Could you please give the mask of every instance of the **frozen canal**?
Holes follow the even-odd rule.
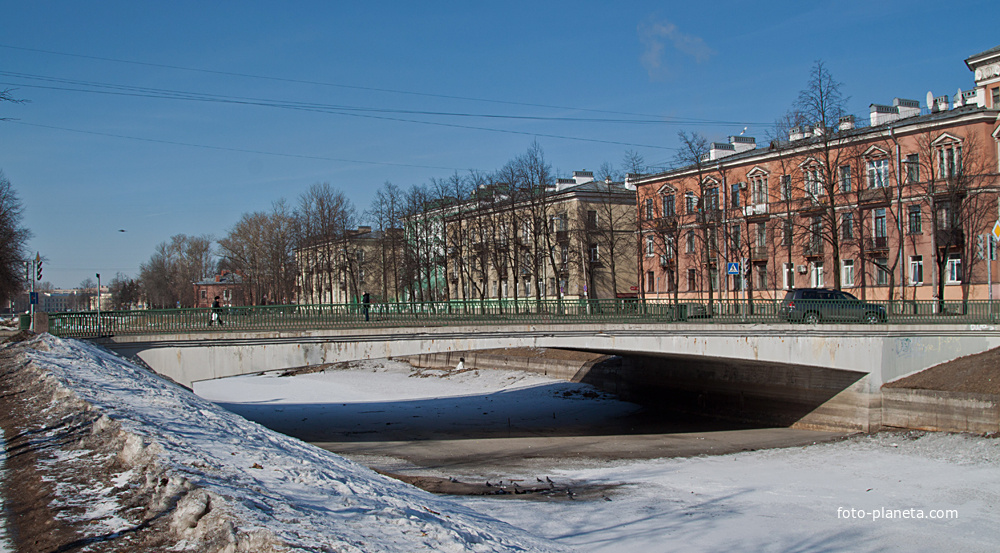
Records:
[[[503,478],[529,484],[551,480],[571,490],[558,496],[456,496],[453,500],[581,552],[628,551],[635,553],[674,551],[995,551],[1000,539],[1000,446],[996,440],[958,435],[907,433],[885,433],[817,444],[795,437],[807,445],[708,456],[618,459],[609,454],[537,458],[529,463],[498,466],[461,464],[414,467],[413,463],[397,459],[398,468],[467,481]],[[586,425],[611,426],[634,415],[637,407],[597,393],[587,387],[511,371],[417,371],[401,363],[369,362],[351,368],[287,377],[273,375],[251,376],[196,384],[196,393],[271,427],[317,441],[378,442],[354,458],[376,465],[392,463],[394,449],[407,447],[404,440],[433,449],[502,448],[518,440],[544,445],[558,439],[609,442],[614,436],[586,436]],[[640,437],[648,442],[716,443],[721,435],[758,440],[757,430],[708,430]],[[572,429],[567,432],[554,431],[553,418]]]

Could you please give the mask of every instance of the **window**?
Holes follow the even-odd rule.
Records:
[[[596,211],[592,210],[587,210],[587,229],[596,229],[598,226],[598,215]]]
[[[206,289],[202,289],[201,291],[200,289],[200,295],[201,299],[207,299],[207,291]]]
[[[993,109],[1000,108],[1000,87],[995,87],[991,89],[991,105]]]
[[[741,229],[739,224],[733,224],[730,228],[730,248],[735,252],[739,252],[741,248]]]
[[[890,274],[888,267],[888,259],[884,257],[875,258],[875,284],[879,286],[888,286]]]
[[[674,195],[670,194],[671,195],[665,195],[662,197],[663,207],[663,217],[671,217],[675,216],[675,199]]]
[[[665,256],[668,259],[674,259],[676,251],[675,245],[675,241],[673,236],[665,235],[663,237]]]
[[[756,237],[755,246],[758,251],[758,253],[766,251],[767,241],[767,232],[765,223],[756,223]]]
[[[562,245],[560,252],[560,261],[564,266],[568,264],[568,253],[569,253],[567,245]]]
[[[741,206],[741,200],[740,195],[742,183],[737,182],[731,185],[730,198],[730,209],[739,209]]]
[[[851,167],[848,165],[839,167],[839,174],[840,188],[842,192],[852,192],[852,180]]]
[[[653,235],[646,235],[646,256],[650,257],[654,256],[655,252],[655,239]]]
[[[744,283],[743,275],[739,274],[735,274],[737,275],[732,275],[732,286],[731,290],[735,292],[739,292],[743,290],[743,281]]]
[[[874,211],[874,247],[879,248],[887,247],[887,241],[886,212],[886,208],[876,208]]]
[[[522,243],[529,243],[531,239],[532,232],[531,231],[531,225],[529,221],[524,221],[522,224]]]
[[[697,282],[697,270],[692,268],[693,269],[688,269],[687,276],[687,287],[688,291],[698,291]]]
[[[763,174],[757,174],[751,178],[751,198],[753,204],[766,204],[768,199],[768,191],[767,176]]]
[[[645,201],[645,216],[647,220],[651,220],[655,218],[654,211],[654,200],[651,198],[647,198]]]
[[[693,214],[697,212],[697,197],[691,192],[685,192],[685,210],[687,214]]]
[[[913,235],[922,233],[922,216],[921,207],[918,205],[908,206],[908,230],[909,234]]]
[[[951,209],[950,203],[946,201],[942,201],[937,204],[938,218],[938,224],[940,229],[946,231],[954,228],[956,222]]]
[[[794,288],[794,266],[792,263],[784,262],[782,268],[782,288],[787,290]]]
[[[909,260],[909,279],[911,285],[919,285],[923,283],[923,263],[922,256],[918,255],[916,256],[911,256]]]
[[[782,226],[782,237],[781,246],[788,246],[792,244],[793,237],[794,233],[794,224],[791,219],[784,219]]]
[[[588,249],[589,253],[589,261],[595,263],[599,261],[600,259],[599,249],[599,245],[595,243],[590,244]]]
[[[791,175],[782,175],[780,179],[779,194],[781,200],[786,200],[791,199],[791,194],[792,186]]]
[[[823,262],[810,262],[810,283],[811,287],[816,288],[824,287],[824,281]]]
[[[686,235],[686,253],[692,253],[696,252],[695,235],[694,231],[689,230]]]
[[[868,170],[868,188],[881,188],[888,185],[888,158],[870,159],[867,164]]]
[[[653,271],[647,271],[646,276],[646,285],[645,292],[655,292],[655,277]]]
[[[841,238],[844,240],[854,240],[854,221],[853,212],[846,212],[842,214],[841,223]]]
[[[224,289],[222,295],[222,299],[227,302],[232,300],[232,290],[228,289]]]
[[[920,179],[920,175],[919,154],[908,154],[906,160],[907,182],[911,184],[919,183]]]
[[[763,290],[768,288],[768,279],[767,264],[760,264],[755,266],[755,275],[756,277],[755,288],[759,290]]]
[[[808,195],[816,197],[815,196],[823,195],[822,176],[818,167],[814,166],[805,169],[804,174],[805,190]]]
[[[939,162],[939,176],[943,178],[951,178],[960,175],[962,166],[962,146],[957,143],[952,143],[942,147],[938,150]]]
[[[960,254],[949,254],[946,267],[946,284],[954,284],[961,283],[963,277],[962,268],[962,260]]]
[[[713,267],[709,271],[709,278],[710,290],[714,291],[719,290],[719,270]]]
[[[840,261],[842,265],[841,272],[841,276],[842,286],[850,287],[854,286],[855,273],[854,260],[852,259],[845,259]]]
[[[704,208],[707,213],[716,212],[719,208],[719,192],[718,187],[712,187],[705,190]]]

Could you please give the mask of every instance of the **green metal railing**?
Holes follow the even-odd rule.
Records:
[[[804,315],[801,301],[791,317],[782,300],[726,301],[683,301],[679,303],[630,299],[588,300],[536,300],[528,299],[485,300],[409,303],[375,303],[366,308],[358,304],[290,305],[222,308],[219,313],[221,324],[212,321],[212,309],[181,309],[110,311],[94,312],[49,313],[49,329],[52,334],[67,337],[88,337],[131,334],[182,333],[213,331],[270,331],[381,327],[402,327],[464,325],[618,323],[636,324],[681,322],[714,323],[786,323],[812,320]],[[858,303],[835,300],[811,300],[809,305],[820,305],[818,318],[821,323],[957,324],[995,324],[1000,318],[1000,302],[974,301],[900,301],[864,302],[860,310]],[[863,314],[877,309],[879,316],[866,320]]]

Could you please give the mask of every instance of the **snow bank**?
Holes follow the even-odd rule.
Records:
[[[6,528],[6,524],[0,523],[0,553],[13,553],[14,549],[9,540]],[[2,429],[0,429],[0,483],[4,482],[6,473],[5,469],[6,451],[6,445]],[[5,509],[2,496],[0,496],[0,513],[3,513]]]
[[[207,551],[206,542],[217,551],[286,551],[290,550],[378,552],[427,550],[448,552],[551,551],[560,547],[446,499],[440,498],[377,474],[353,462],[254,424],[99,348],[84,343],[42,335],[25,350],[31,364],[56,381],[64,398],[79,398],[99,414],[94,430],[114,434],[104,451],[82,451],[67,444],[53,462],[79,462],[85,457],[116,456],[125,470],[110,476],[114,485],[84,489],[57,489],[57,502],[79,502],[94,506],[85,512],[112,534],[133,524],[121,499],[121,490],[131,488],[151,489],[178,539],[173,549]]]

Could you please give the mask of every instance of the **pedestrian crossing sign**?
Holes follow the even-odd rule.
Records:
[[[727,262],[727,274],[732,275],[740,275],[740,268],[739,270],[740,263],[736,262]]]

